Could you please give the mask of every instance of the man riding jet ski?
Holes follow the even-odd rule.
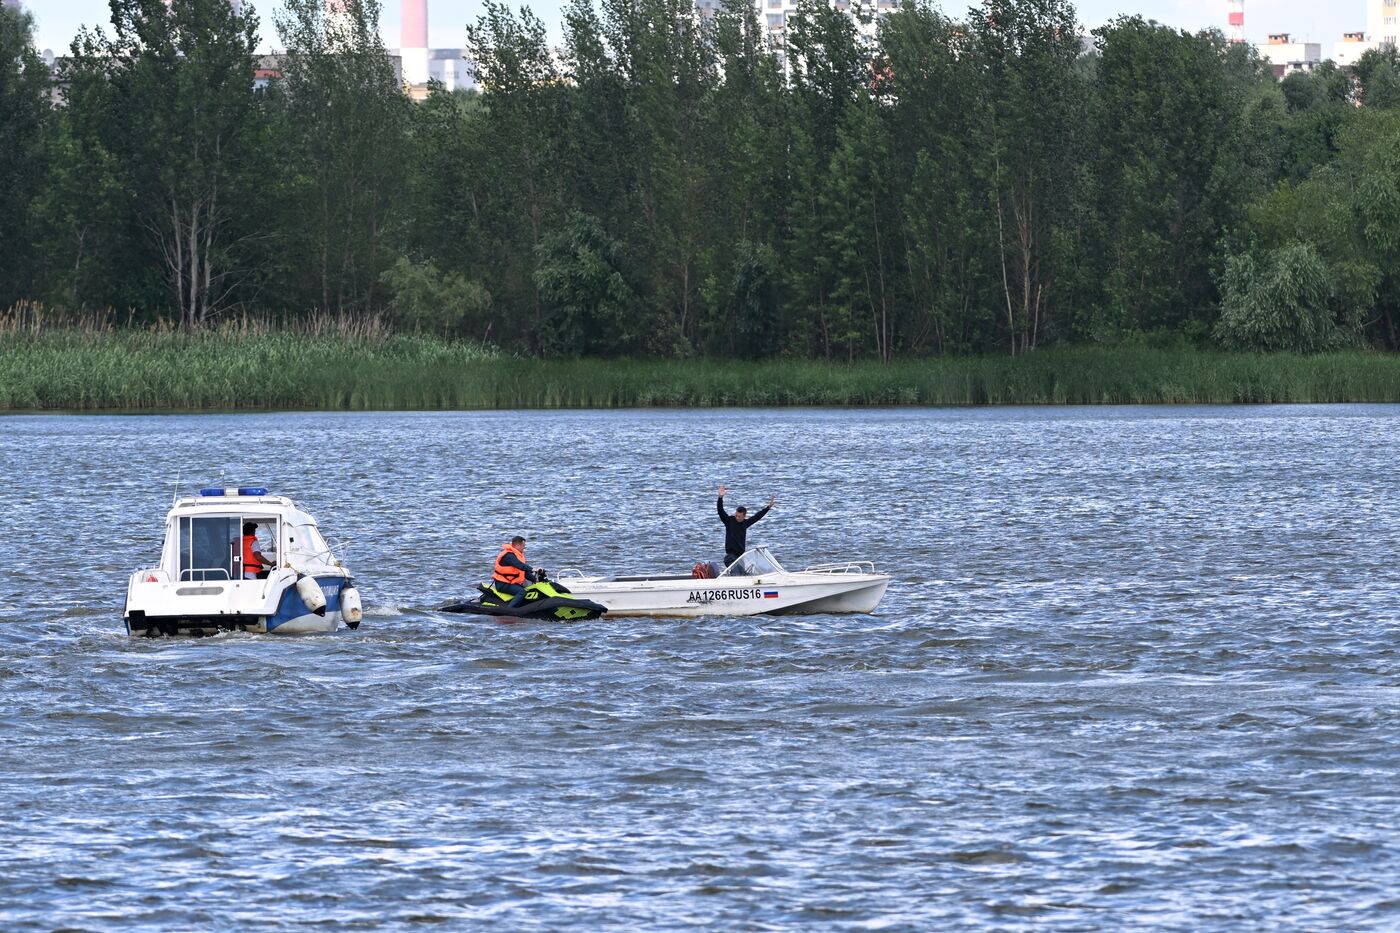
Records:
[[[543,568],[531,568],[523,559],[527,540],[516,535],[502,550],[496,561],[492,582],[479,585],[481,595],[474,600],[444,606],[440,611],[483,614],[522,618],[551,618],[563,620],[592,619],[606,612],[606,608],[598,603],[573,597],[563,585],[549,581]],[[535,581],[526,586],[527,579]]]

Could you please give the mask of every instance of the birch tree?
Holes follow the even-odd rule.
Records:
[[[250,5],[240,15],[224,0],[110,0],[112,36],[96,31],[84,33],[75,43],[75,57],[88,68],[102,71],[111,90],[102,130],[107,148],[116,155],[127,178],[136,220],[156,250],[176,315],[184,327],[197,327],[221,312],[246,270],[239,265],[239,249],[246,234],[239,229],[239,194],[248,174],[258,113],[251,88],[258,23]]]
[[[1064,0],[991,0],[969,12],[982,84],[980,119],[981,167],[986,180],[995,224],[1008,344],[1012,355],[1033,349],[1043,336],[1057,271],[1053,253],[1056,226],[1063,221],[1070,205],[1077,125],[1082,96],[1073,69],[1080,52],[1079,31],[1072,5]]]

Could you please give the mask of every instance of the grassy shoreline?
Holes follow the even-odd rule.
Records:
[[[1047,349],[1019,358],[992,356],[849,364],[803,361],[687,361],[543,360],[504,358],[478,345],[416,336],[362,337],[282,331],[188,333],[114,328],[106,330],[57,329],[0,332],[0,411],[211,411],[285,409],[336,410],[394,410],[776,406],[928,406],[1237,403],[1400,402],[1400,356],[1355,351],[1309,356],[1140,348]]]

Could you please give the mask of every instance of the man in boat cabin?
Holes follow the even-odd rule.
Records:
[[[762,519],[770,510],[776,502],[776,497],[771,497],[767,505],[750,518],[744,505],[735,509],[733,515],[726,513],[724,505],[724,497],[728,488],[722,484],[718,489],[717,508],[719,516],[725,527],[725,567],[732,566],[743,554],[747,549],[746,542],[746,532],[748,527]]]
[[[266,578],[274,564],[257,549],[257,523],[249,521],[242,525],[242,559],[243,579],[248,580]]]
[[[523,602],[527,582],[535,575],[535,570],[525,562],[524,555],[526,544],[526,538],[516,535],[503,548],[496,560],[493,576],[493,586],[502,592],[510,594],[514,597],[508,605],[512,609]]]

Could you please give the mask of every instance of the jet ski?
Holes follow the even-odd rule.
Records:
[[[569,621],[593,619],[607,612],[607,608],[599,603],[575,596],[563,585],[550,580],[542,569],[535,580],[526,589],[523,601],[515,607],[510,606],[513,596],[498,589],[492,583],[478,584],[479,594],[475,599],[441,606],[439,611],[455,613],[478,614],[514,618],[548,619]]]

